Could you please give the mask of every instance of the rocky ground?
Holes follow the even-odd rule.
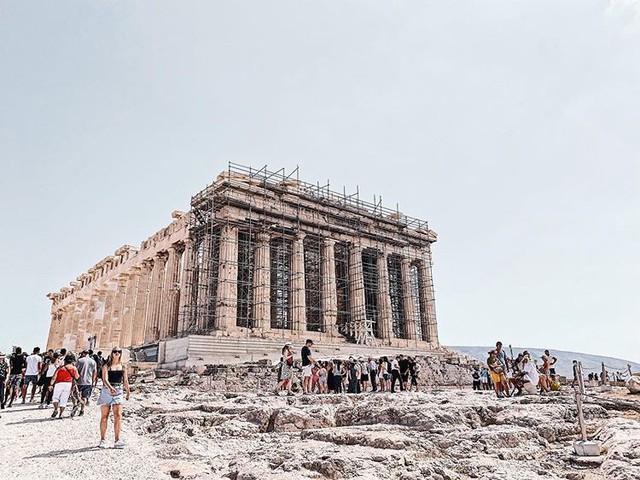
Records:
[[[519,397],[499,400],[490,392],[475,393],[467,388],[444,387],[433,380],[422,392],[319,395],[276,396],[269,392],[274,380],[272,371],[266,364],[231,368],[209,367],[204,375],[192,373],[167,378],[139,375],[130,401],[125,406],[124,437],[128,443],[127,450],[98,450],[98,410],[94,403],[82,419],[47,420],[48,413],[28,404],[3,411],[0,420],[0,478],[33,478],[49,471],[59,479],[90,477],[115,479],[198,478],[249,480],[284,478],[305,479],[501,479],[581,479],[585,480],[640,479],[640,398],[621,389],[606,393],[592,392],[585,406],[588,436],[603,443],[603,454],[599,457],[577,457],[571,448],[579,433],[575,403],[568,390],[547,396]],[[461,378],[450,365],[443,374],[456,382]]]
[[[498,400],[490,392],[476,393],[468,389],[439,388],[417,393],[341,395],[304,395],[276,397],[272,394],[210,391],[209,381],[187,376],[187,383],[197,383],[184,387],[155,384],[138,385],[137,404],[126,412],[138,435],[152,439],[159,458],[167,462],[170,473],[176,478],[226,478],[237,480],[288,478],[432,479],[536,479],[540,478],[591,479],[640,479],[640,415],[630,407],[613,404],[586,403],[587,434],[604,445],[603,455],[595,458],[579,458],[573,454],[572,445],[579,433],[575,402],[570,392]],[[173,384],[186,382],[184,378],[163,381]],[[640,411],[640,402],[634,401]]]

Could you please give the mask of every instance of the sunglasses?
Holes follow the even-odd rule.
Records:
[[[116,350],[112,351],[112,354],[120,354],[123,352],[120,350]]]

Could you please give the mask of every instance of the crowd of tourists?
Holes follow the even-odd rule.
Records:
[[[313,344],[312,339],[307,339],[300,352],[300,361],[295,360],[292,342],[286,342],[281,351],[281,358],[277,367],[278,373],[278,378],[274,393],[277,395],[286,390],[288,395],[295,395],[293,390],[296,386],[296,373],[301,370],[301,394],[309,394],[346,393],[351,394],[369,392],[389,392],[418,390],[418,381],[420,370],[420,364],[416,362],[415,358],[401,354],[394,357],[385,356],[380,358],[365,357],[323,360],[313,358],[311,348]]]
[[[476,367],[472,374],[474,390],[487,390],[493,387],[497,397],[502,398],[527,394],[539,394],[544,395],[551,391],[560,389],[555,368],[557,358],[551,355],[549,350],[545,350],[539,362],[531,357],[530,353],[526,350],[519,353],[514,359],[512,351],[510,356],[504,351],[502,342],[498,341],[495,348],[488,352],[487,366],[482,368]]]
[[[42,354],[39,347],[35,347],[29,356],[21,347],[16,347],[9,357],[0,351],[0,409],[10,408],[15,404],[38,403],[38,409],[54,408],[48,418],[61,419],[68,417],[82,417],[96,387],[100,384],[100,388],[96,403],[101,407],[100,438],[99,448],[107,448],[106,437],[109,413],[113,412],[115,440],[114,448],[124,448],[124,443],[120,438],[123,399],[129,399],[130,392],[126,367],[121,360],[122,350],[116,347],[105,359],[101,351],[83,350],[77,354],[63,348],[56,350],[50,349]],[[70,402],[70,412],[64,414]]]

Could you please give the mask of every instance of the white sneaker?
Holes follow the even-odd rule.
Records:
[[[125,447],[126,446],[125,442],[121,439],[114,443],[114,448],[119,449],[121,449]]]
[[[100,440],[100,442],[98,446],[98,448],[103,449],[109,448],[108,447],[105,440]]]

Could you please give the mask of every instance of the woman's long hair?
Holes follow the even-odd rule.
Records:
[[[107,368],[112,367],[110,366],[114,365],[114,355],[111,352],[107,358],[106,364]],[[121,364],[122,362],[122,353],[120,353],[120,355],[118,357],[118,362],[116,363],[115,364]],[[115,348],[111,350],[118,350],[118,348]]]

